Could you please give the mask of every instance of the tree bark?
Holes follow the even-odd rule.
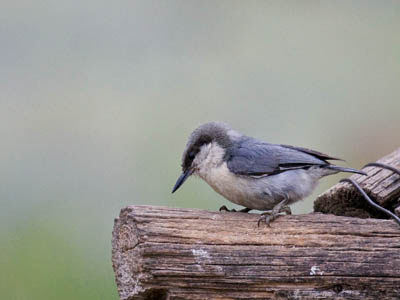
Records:
[[[400,228],[392,220],[364,219],[332,216],[316,213],[303,215],[281,216],[268,227],[263,224],[257,227],[258,215],[249,213],[211,212],[200,210],[145,206],[131,206],[121,210],[120,217],[115,220],[112,244],[112,260],[120,298],[124,300],[141,299],[325,299],[400,299]]]
[[[364,218],[372,217],[377,218],[388,218],[388,217],[370,206],[355,188],[350,183],[339,183],[334,186],[319,196],[314,203],[314,212],[330,213],[343,216],[350,216]],[[400,206],[400,176],[389,170],[378,167],[367,167],[363,169],[369,176],[355,174],[350,177],[355,180],[372,199],[382,206],[393,212]],[[398,149],[377,161],[391,166],[400,169],[400,147]]]

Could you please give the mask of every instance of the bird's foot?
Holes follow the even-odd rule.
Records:
[[[237,212],[237,210],[235,209],[229,209],[224,205],[219,208],[220,213],[221,211],[232,212]]]
[[[285,213],[287,215],[292,215],[290,207],[286,205],[278,207],[274,207],[272,210],[263,212],[260,217],[258,221],[258,228],[263,220],[269,228],[270,227],[270,223],[275,220],[275,219],[281,215],[281,213]]]
[[[250,211],[252,209],[248,208],[245,208],[240,210],[232,209],[230,210],[224,205],[220,207],[219,210],[220,211],[235,212],[244,212],[246,213]]]

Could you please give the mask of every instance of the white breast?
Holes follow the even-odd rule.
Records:
[[[229,171],[227,164],[223,159],[226,151],[216,143],[212,143],[207,145],[203,146],[195,161],[197,165],[195,173],[208,183],[215,191],[223,196],[230,201],[248,208],[262,210],[269,210],[285,198],[289,199],[289,203],[293,203],[309,195],[315,187],[319,178],[322,176],[324,171],[320,168],[312,168],[309,170],[300,169],[287,171],[279,174],[257,178],[237,175]]]
[[[216,143],[212,143],[203,147],[198,156],[196,174],[204,180],[217,192],[232,202],[246,207],[253,208],[255,205],[265,207],[265,199],[261,199],[257,196],[263,193],[256,183],[257,179],[242,177],[234,174],[229,171],[227,164],[223,159],[226,151]],[[261,201],[263,204],[256,205],[256,203]]]

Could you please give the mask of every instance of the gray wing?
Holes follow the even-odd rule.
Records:
[[[301,147],[293,146],[288,145],[280,144],[280,146],[287,148],[296,150],[309,154],[318,158],[322,160],[339,160],[343,161],[344,160],[340,158],[336,158],[320,152],[313,150]]]
[[[227,165],[230,171],[236,174],[254,176],[276,174],[288,170],[303,168],[307,168],[314,165],[329,165],[329,163],[324,160],[332,158],[324,154],[303,148],[296,149],[296,147],[273,144],[266,143],[252,138],[245,138],[231,149],[227,154]]]

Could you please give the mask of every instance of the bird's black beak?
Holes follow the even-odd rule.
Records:
[[[183,172],[176,182],[175,186],[173,188],[172,193],[174,193],[186,180],[192,173],[194,171],[190,170],[185,170],[187,171],[183,171]]]

